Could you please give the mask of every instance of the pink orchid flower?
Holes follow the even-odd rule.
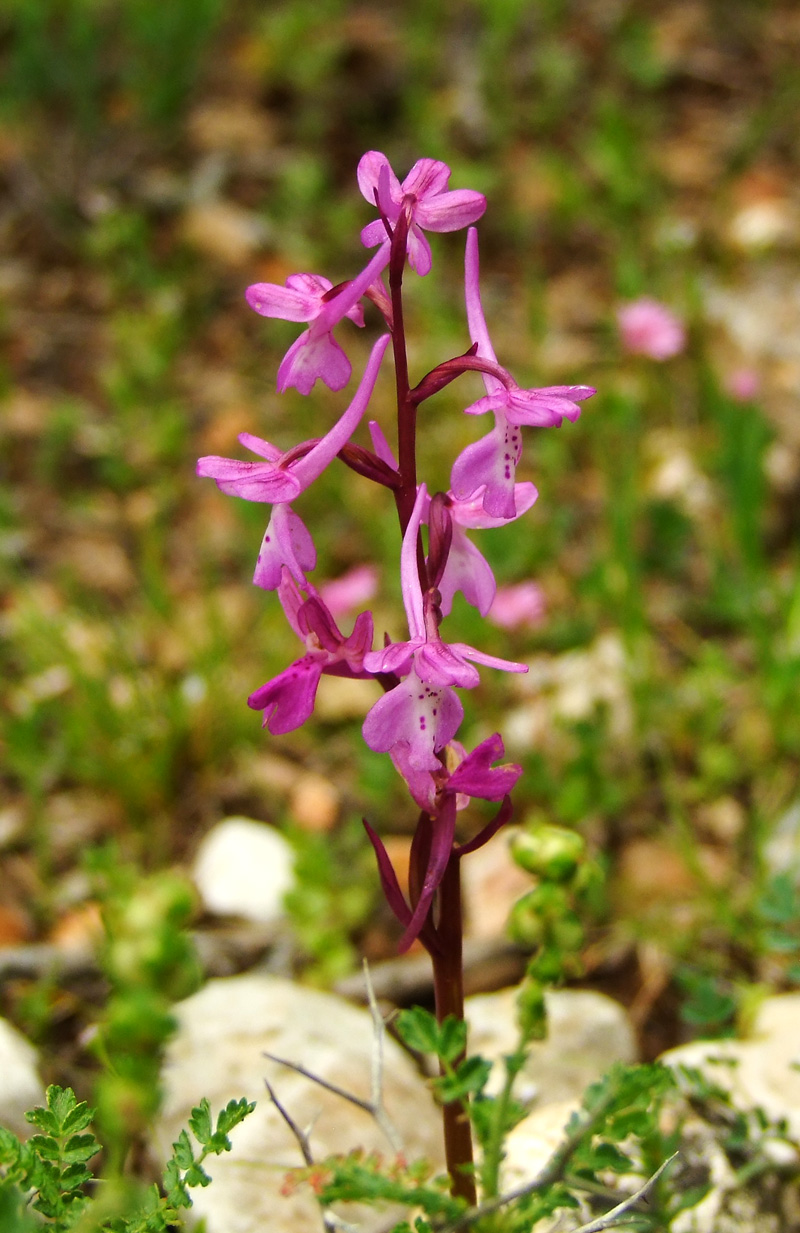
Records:
[[[422,231],[448,232],[460,229],[478,220],[486,210],[486,198],[475,190],[447,190],[451,170],[445,163],[427,158],[418,160],[400,184],[385,155],[371,150],[361,158],[357,171],[358,184],[363,196],[373,206],[377,203],[382,214],[391,226],[395,224],[405,208],[410,211],[410,219],[407,246],[409,264],[420,275],[426,275],[432,267],[431,249]],[[371,248],[385,239],[387,231],[381,219],[367,225],[361,232],[362,244]]]
[[[378,700],[365,719],[363,733],[366,743],[376,751],[389,752],[398,740],[409,740],[411,763],[419,769],[436,770],[436,755],[455,734],[461,719],[462,707],[451,687],[474,688],[481,679],[472,661],[511,672],[527,672],[527,666],[489,655],[463,643],[445,643],[439,633],[432,592],[423,596],[418,574],[416,546],[423,510],[428,498],[426,485],[419,486],[413,512],[404,535],[401,553],[401,578],[404,604],[411,636],[408,641],[392,644],[365,657],[365,668],[374,673],[394,673],[406,679]]]
[[[285,612],[292,627],[306,646],[306,654],[250,695],[247,703],[252,709],[264,711],[263,724],[273,734],[282,734],[300,727],[312,715],[319,681],[323,673],[366,679],[370,674],[364,670],[364,657],[371,647],[373,638],[373,620],[370,612],[362,612],[357,618],[351,635],[346,638],[339,630],[331,614],[317,594],[304,600],[288,570],[284,568],[278,591]]]
[[[494,516],[485,510],[484,499],[485,486],[481,486],[468,497],[458,497],[452,490],[448,493],[449,509],[453,522],[453,537],[444,573],[438,587],[441,597],[440,609],[444,617],[450,614],[455,593],[461,590],[466,601],[485,616],[491,607],[496,592],[496,583],[489,563],[464,532],[470,528],[496,528],[520,517],[529,510],[538,497],[538,491],[531,482],[522,482],[514,485],[512,492],[513,510],[504,516]],[[370,421],[369,427],[375,453],[386,464],[396,470],[399,465],[379,425],[374,421]],[[429,505],[428,501],[423,512],[423,521],[427,521]]]
[[[390,335],[384,334],[374,344],[363,376],[353,400],[340,418],[323,438],[305,442],[284,453],[275,446],[249,433],[238,434],[240,442],[265,460],[260,462],[241,461],[217,456],[205,456],[198,461],[196,470],[199,476],[214,478],[221,492],[255,502],[271,503],[276,507],[264,537],[254,579],[257,584],[271,590],[278,586],[281,565],[289,565],[296,579],[303,582],[303,569],[314,568],[315,555],[310,535],[298,516],[289,511],[278,513],[278,509],[292,501],[314,482],[348,441],[358,425],[369,402]]]
[[[430,851],[419,897],[413,910],[405,900],[386,849],[377,834],[365,820],[364,825],[377,857],[380,878],[387,901],[405,929],[398,948],[402,954],[423,930],[436,891],[442,880],[453,849],[458,798],[464,795],[503,803],[495,818],[472,840],[456,850],[458,855],[464,855],[483,845],[511,816],[510,792],[522,772],[520,765],[508,764],[493,769],[492,763],[504,755],[503,741],[498,734],[494,734],[469,754],[451,775],[441,768],[433,812],[422,805],[429,831]],[[416,772],[409,766],[413,783]]]
[[[359,326],[363,326],[363,311],[358,303],[366,291],[379,277],[389,260],[390,246],[387,240],[360,274],[332,294],[332,284],[322,276],[309,274],[290,275],[283,287],[277,284],[261,283],[251,285],[246,292],[247,301],[254,310],[264,316],[309,323],[309,328],[289,348],[278,369],[277,388],[280,393],[294,386],[303,394],[309,394],[318,378],[334,390],[342,389],[349,381],[352,369],[347,356],[333,337],[332,329],[347,316]]]
[[[465,449],[455,461],[451,476],[453,491],[458,498],[467,499],[483,485],[484,489],[483,505],[486,513],[493,517],[508,520],[516,517],[514,491],[516,468],[521,456],[521,426],[543,427],[559,426],[564,418],[574,421],[581,415],[578,403],[592,396],[597,391],[587,386],[561,386],[521,389],[508,374],[505,381],[489,372],[482,374],[487,395],[466,407],[465,413],[476,415],[490,411],[494,413],[495,425],[491,432]],[[482,307],[479,282],[479,254],[476,228],[470,228],[467,237],[465,259],[465,297],[469,332],[479,357],[497,365]]]

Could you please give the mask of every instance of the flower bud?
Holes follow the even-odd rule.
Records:
[[[511,843],[512,856],[518,865],[526,871],[549,881],[565,882],[572,878],[584,853],[586,843],[577,832],[544,823],[533,830],[524,830],[515,835]]]
[[[516,1002],[518,1024],[526,1041],[545,1039],[547,1028],[546,1009],[543,986],[537,981],[532,979],[526,979],[520,987]]]

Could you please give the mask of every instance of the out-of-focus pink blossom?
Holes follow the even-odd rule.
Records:
[[[546,604],[544,594],[537,583],[529,581],[512,585],[498,587],[491,607],[488,613],[488,619],[494,624],[507,630],[536,626],[543,621],[546,611]]]
[[[677,355],[685,348],[686,340],[685,326],[679,317],[668,308],[653,298],[644,296],[621,307],[616,314],[623,346],[629,353],[641,354],[658,361],[663,361]]]
[[[319,589],[320,597],[335,618],[347,615],[372,599],[376,592],[378,584],[378,570],[373,566],[367,564],[354,567],[338,578],[327,583]]]
[[[730,373],[724,382],[725,388],[730,396],[738,402],[749,402],[754,400],[758,395],[760,387],[760,381],[758,373],[754,370],[749,368],[740,368]]]

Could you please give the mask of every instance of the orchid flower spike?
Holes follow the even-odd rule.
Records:
[[[362,243],[369,248],[386,239],[384,219],[391,225],[396,223],[403,210],[408,210],[410,217],[407,246],[409,264],[419,275],[427,275],[432,265],[431,249],[422,231],[447,232],[458,230],[477,221],[486,210],[486,198],[475,190],[447,190],[451,170],[445,163],[427,158],[418,160],[400,184],[385,155],[371,150],[361,158],[357,171],[358,184],[363,196],[373,207],[376,203],[383,217],[367,225],[361,232]]]
[[[332,335],[333,327],[346,317],[363,327],[363,312],[358,301],[378,278],[389,262],[390,246],[387,240],[359,275],[335,290],[328,280],[319,275],[299,274],[290,276],[283,287],[276,284],[262,283],[251,285],[246,292],[247,301],[255,311],[264,316],[309,323],[309,327],[287,351],[278,370],[277,388],[280,393],[294,386],[303,394],[309,394],[317,379],[321,379],[333,390],[342,389],[349,381],[352,369],[349,360]]]
[[[221,492],[255,502],[276,503],[291,502],[315,481],[350,438],[361,419],[371,397],[378,371],[390,337],[386,333],[375,343],[358,389],[346,411],[322,439],[303,443],[308,449],[298,446],[284,454],[275,446],[249,433],[238,434],[240,442],[266,461],[260,462],[240,461],[217,456],[205,456],[197,462],[197,475],[214,478]]]

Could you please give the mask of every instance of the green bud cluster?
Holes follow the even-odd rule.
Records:
[[[513,942],[532,953],[518,997],[517,1008],[520,1028],[526,1040],[541,1039],[546,1033],[544,989],[580,971],[580,954],[584,941],[584,932],[578,911],[583,892],[592,880],[593,867],[587,859],[585,840],[576,832],[548,824],[538,824],[521,829],[511,840],[511,852],[516,864],[536,878],[536,885],[514,904],[509,918],[508,931]]]

